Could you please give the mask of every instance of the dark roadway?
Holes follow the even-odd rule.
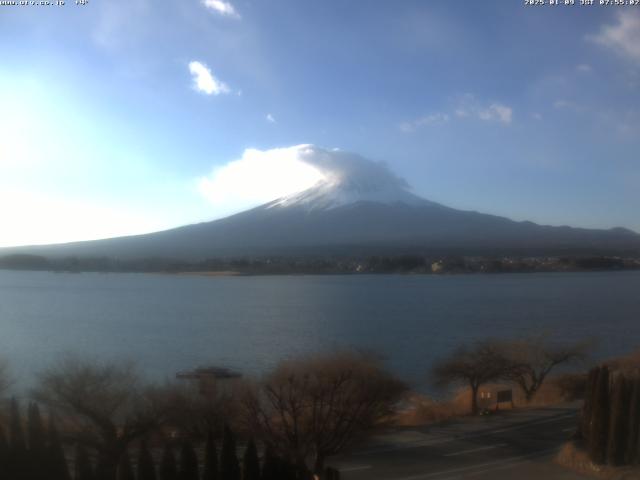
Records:
[[[501,480],[506,479],[528,480],[532,479],[559,480],[575,480],[587,478],[554,464],[552,460],[560,447],[576,429],[577,406],[572,406],[514,411],[483,417],[462,419],[429,427],[398,428],[377,436],[364,447],[329,462],[341,470],[342,478],[348,480],[447,480],[465,478]]]

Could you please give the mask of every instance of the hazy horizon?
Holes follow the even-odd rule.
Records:
[[[453,8],[450,2],[387,2],[302,4],[289,0],[265,3],[253,0],[172,2],[159,6],[150,0],[117,0],[59,7],[1,7],[0,36],[6,48],[0,72],[0,247],[60,243],[146,233],[221,218],[309,187],[320,178],[342,171],[339,162],[323,167],[300,158],[297,146],[306,144],[359,155],[407,180],[416,195],[449,206],[544,224],[606,229],[620,226],[639,232],[640,134],[640,12],[632,8],[579,7],[531,8],[516,2],[493,1]]]

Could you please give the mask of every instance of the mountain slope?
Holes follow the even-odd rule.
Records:
[[[351,255],[425,253],[480,255],[594,254],[640,254],[640,235],[625,229],[598,230],[563,227],[542,226],[529,222],[516,222],[503,217],[453,209],[421,198],[411,193],[404,182],[381,179],[347,177],[322,181],[310,189],[222,219],[150,234],[95,241],[4,250],[0,253],[30,253],[55,257],[74,255],[82,257],[101,256],[125,259],[155,257],[197,260],[219,256],[316,255]]]
[[[407,182],[394,174],[384,165],[344,151],[324,149],[313,145],[300,145],[286,149],[299,160],[316,169],[322,179],[314,186],[303,191],[226,218],[150,234],[95,241],[0,250],[0,255],[12,253],[27,253],[55,257],[71,256],[131,259],[155,257],[194,260],[223,256],[254,256],[287,255],[305,256],[422,253],[477,255],[610,254],[622,253],[640,255],[640,235],[625,229],[599,230],[543,226],[527,222],[517,222],[501,217],[454,209],[426,200],[412,193]]]

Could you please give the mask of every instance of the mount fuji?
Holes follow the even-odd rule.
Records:
[[[587,254],[591,255],[640,254],[640,235],[625,228],[603,230],[539,225],[531,222],[517,222],[504,217],[454,209],[422,198],[413,193],[407,183],[393,174],[386,166],[355,155],[306,146],[301,158],[323,172],[323,179],[308,189],[225,218],[149,234],[67,244],[0,249],[0,254],[25,253],[54,257],[72,256],[135,259],[152,257],[188,260],[200,260],[215,257],[299,256],[401,254],[517,255],[527,256]]]

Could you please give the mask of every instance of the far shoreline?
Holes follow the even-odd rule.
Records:
[[[134,272],[137,273],[158,273],[167,275],[188,276],[218,277],[237,276],[241,276],[252,275],[237,271],[182,271],[180,272]]]
[[[464,255],[428,255],[413,254],[378,256],[332,256],[296,257],[286,256],[229,258],[225,257],[196,260],[153,258],[126,259],[103,257],[75,257],[49,258],[37,255],[19,254],[0,257],[0,270],[23,271],[44,271],[55,272],[152,273],[169,275],[218,277],[280,275],[360,275],[367,274],[442,275],[524,273],[602,272],[607,271],[640,271],[640,255],[635,253],[629,256],[587,254],[583,255],[533,256],[511,255],[474,256]]]
[[[84,273],[105,274],[129,274],[186,277],[220,278],[237,277],[289,277],[312,276],[349,276],[353,277],[368,276],[402,276],[425,277],[489,276],[516,275],[520,276],[545,274],[608,273],[640,272],[640,268],[610,269],[584,269],[562,270],[534,270],[512,271],[475,271],[431,272],[400,271],[372,272],[327,271],[317,272],[309,271],[279,272],[270,272],[264,271],[258,272],[226,271],[154,271],[132,270],[67,270],[0,268],[0,272],[42,272],[58,274],[80,274]]]

